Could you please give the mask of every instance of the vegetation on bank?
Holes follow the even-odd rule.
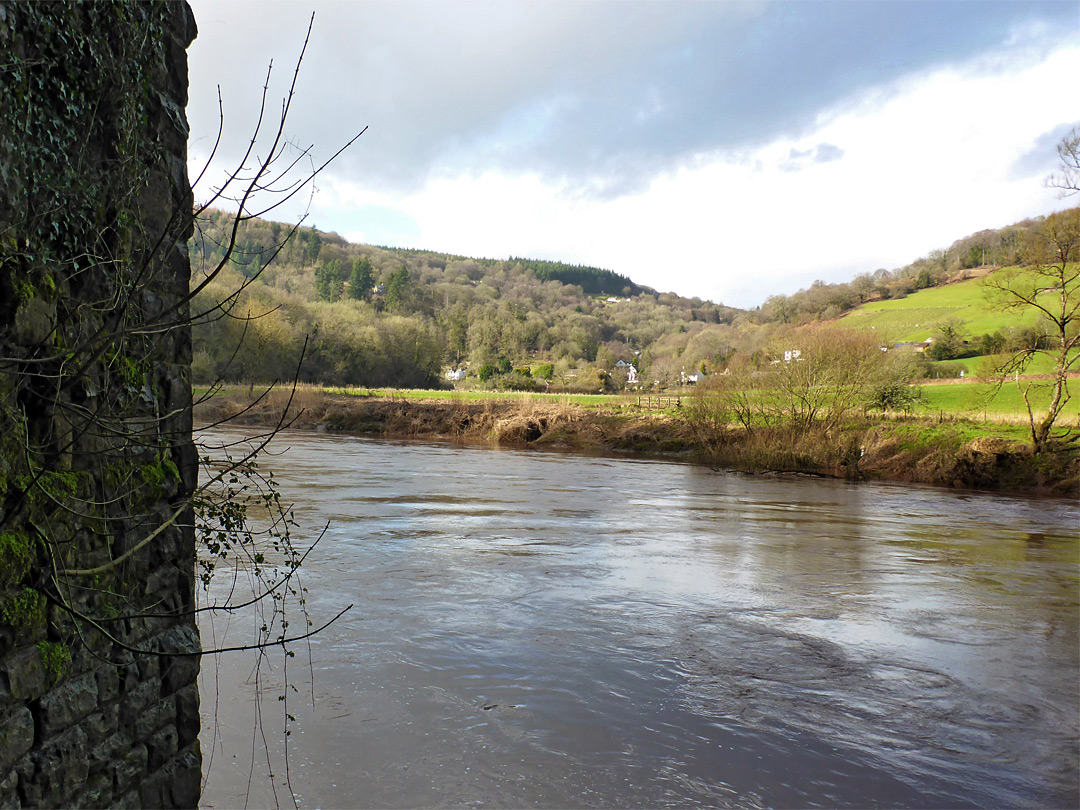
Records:
[[[863,431],[872,411],[886,415],[937,407],[939,425],[947,408],[999,416],[1020,413],[1025,418],[1032,456],[1069,454],[1080,434],[1068,383],[1080,359],[1080,207],[983,233],[896,270],[861,275],[848,284],[816,284],[792,296],[773,296],[752,313],[648,290],[609,270],[525,259],[475,260],[437,253],[354,246],[335,235],[300,229],[283,241],[277,224],[246,220],[234,255],[218,253],[225,223],[212,211],[191,246],[193,255],[216,266],[232,263],[235,277],[210,280],[201,290],[210,297],[195,330],[195,381],[244,381],[278,378],[345,386],[454,387],[548,394],[596,395],[697,385],[692,406],[678,416],[692,430],[700,453],[747,468],[764,458],[771,469],[818,469],[858,468],[866,454],[865,442],[851,440],[852,424],[861,412]],[[960,392],[934,390],[920,383],[927,378],[964,377],[974,370],[983,383]],[[1075,155],[1075,137],[1061,145],[1062,160]],[[455,408],[480,404],[466,395],[453,401]],[[239,290],[226,296],[213,283]]]
[[[678,451],[727,467],[984,486],[1076,488],[1080,416],[1068,393],[1068,377],[1077,360],[1080,271],[1074,261],[1080,248],[1080,208],[1049,218],[1027,248],[1035,258],[1025,269],[1002,273],[990,283],[1006,309],[1043,318],[1035,338],[1007,347],[1002,361],[989,366],[996,380],[958,385],[916,385],[928,361],[917,352],[883,345],[875,330],[854,330],[812,324],[775,330],[773,342],[760,344],[756,352],[734,352],[723,372],[700,378],[691,397],[661,404],[668,412],[643,414],[641,399],[592,397],[588,404],[542,394],[491,396],[471,393],[375,396],[363,389],[327,391],[274,392],[264,399],[228,406],[256,420],[270,403],[290,411],[300,423],[338,431],[446,438],[474,438],[619,449]],[[954,414],[959,410],[983,413],[982,423],[961,428]],[[513,369],[503,361],[498,372],[531,378],[529,368]],[[1020,421],[1021,427],[987,422],[992,408],[997,422]],[[1027,374],[1038,363],[1051,370],[1046,375]]]
[[[416,392],[347,392],[303,386],[295,391],[276,389],[263,397],[258,390],[231,388],[196,408],[197,419],[210,423],[229,416],[234,424],[273,425],[287,407],[291,428],[323,432],[421,440],[447,440],[585,452],[612,452],[667,455],[734,470],[822,475],[860,480],[884,480],[1076,495],[1080,486],[1080,449],[1074,443],[1037,456],[1030,449],[1025,425],[970,420],[953,414],[852,412],[828,431],[818,424],[808,428],[780,422],[749,429],[715,418],[716,411],[707,394],[696,392],[662,401],[660,410],[638,397],[558,398],[524,394],[482,397]]]
[[[616,394],[588,394],[440,389],[411,389],[326,386],[299,384],[295,387],[302,402],[329,396],[410,402],[421,401],[476,402],[511,402],[519,405],[544,404],[614,409],[637,408],[671,410],[691,402],[697,391],[692,388],[672,391],[661,395],[631,392]],[[1001,385],[974,379],[919,384],[914,389],[914,398],[907,411],[891,414],[889,418],[911,417],[937,421],[967,419],[977,422],[986,421],[1023,427],[1027,420],[1021,391],[1013,384]],[[213,397],[240,402],[268,389],[267,384],[249,385],[224,384],[213,389]],[[1065,412],[1065,425],[1080,426],[1080,398],[1070,400]],[[195,397],[197,401],[212,392],[208,386],[196,386]]]

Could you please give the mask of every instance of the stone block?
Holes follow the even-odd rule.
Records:
[[[114,793],[112,773],[95,772],[91,768],[91,774],[87,781],[86,787],[75,802],[75,806],[81,808],[108,808],[112,806]]]
[[[122,728],[134,728],[139,716],[159,701],[160,684],[156,681],[146,681],[139,684],[125,694],[121,701],[120,720]]]
[[[103,772],[111,774],[124,753],[130,749],[132,745],[131,737],[123,733],[118,732],[111,735],[91,749],[88,756],[90,770],[95,773]]]
[[[130,663],[118,668],[118,674],[120,682],[120,688],[122,693],[129,693],[138,687],[141,681],[140,680],[138,668],[134,661]]]
[[[17,763],[14,769],[18,783],[24,786],[31,782],[36,773],[36,767],[31,756],[29,754]]]
[[[137,663],[140,681],[144,682],[158,679],[160,672],[158,656],[144,655],[139,655],[137,659]],[[151,643],[145,646],[152,647],[157,646]]]
[[[192,443],[186,442],[174,448],[174,460],[180,471],[184,486],[185,492],[194,492],[197,487],[198,477],[198,452]]]
[[[40,653],[36,647],[29,646],[10,654],[3,663],[3,668],[7,676],[8,688],[12,699],[16,701],[27,701],[39,698],[47,689],[48,681]]]
[[[178,571],[175,567],[167,565],[159,568],[150,574],[146,582],[146,593],[148,597],[159,600],[159,611],[177,611],[182,607],[177,590]],[[160,645],[154,644],[155,649]],[[172,486],[175,488],[175,481]]]
[[[172,806],[167,797],[168,791],[168,775],[163,771],[159,770],[148,776],[144,777],[139,787],[140,806],[145,807],[163,808]]]
[[[178,734],[175,725],[168,725],[151,736],[147,742],[148,758],[148,767],[152,770],[158,769],[165,765],[178,751]]]
[[[197,744],[182,753],[166,767],[169,777],[170,806],[180,808],[197,806],[201,792],[201,755]]]
[[[50,737],[63,729],[71,726],[91,713],[98,706],[98,697],[97,680],[94,673],[86,673],[61,684],[50,691],[40,700],[40,716],[44,737]]]
[[[147,771],[148,752],[145,745],[138,743],[127,751],[115,765],[115,787],[117,792],[125,792],[133,788],[137,788]]]
[[[7,773],[32,748],[35,738],[35,728],[33,716],[28,708],[24,706],[17,709],[9,716],[0,723],[0,773]]]
[[[101,711],[105,723],[111,731],[119,728],[119,702],[113,701],[102,706]]]
[[[197,746],[184,751],[160,770],[155,772],[143,781],[140,792],[143,807],[197,807],[201,789],[200,755]]]
[[[15,770],[11,770],[7,775],[0,779],[0,810],[21,810],[22,805],[17,792],[18,782],[18,775]]]
[[[178,733],[180,746],[184,746],[193,742],[197,741],[201,728],[200,697],[197,683],[193,683],[178,691],[175,696],[176,702],[176,725]]]
[[[87,750],[87,736],[81,728],[75,727],[48,741],[30,755],[35,765],[32,783],[21,786],[25,803],[34,806],[70,806],[76,794],[84,785],[89,769]]]
[[[13,337],[17,344],[24,346],[33,346],[46,342],[53,331],[56,316],[55,303],[51,304],[43,298],[34,297],[21,303],[16,311]]]
[[[200,667],[200,657],[192,655],[180,655],[176,656],[161,656],[161,666],[164,694],[170,694],[187,685],[196,682]],[[193,627],[178,626],[159,637],[158,648],[179,653],[196,652],[201,649],[198,631]]]
[[[169,698],[161,699],[155,702],[138,716],[135,723],[134,732],[137,739],[145,740],[150,738],[152,734],[168,724],[175,722],[175,698],[171,696]]]
[[[103,704],[116,698],[119,694],[120,678],[116,668],[112,666],[106,666],[96,671],[97,682],[99,701]]]
[[[98,711],[90,715],[82,721],[81,725],[87,733],[89,746],[94,746],[103,741],[113,730],[102,712]]]

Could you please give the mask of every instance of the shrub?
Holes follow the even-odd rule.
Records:
[[[890,410],[901,410],[907,413],[924,401],[921,389],[901,380],[894,380],[885,380],[873,387],[868,394],[866,401],[867,406],[873,409],[885,411]]]
[[[498,382],[498,386],[504,390],[523,391],[538,391],[543,390],[543,386],[530,376],[519,373],[519,370],[515,370],[508,374],[501,376]]]
[[[927,373],[927,377],[935,379],[944,379],[959,378],[962,372],[966,370],[964,364],[959,362],[940,362],[932,364]]]

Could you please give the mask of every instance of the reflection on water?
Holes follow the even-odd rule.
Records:
[[[645,807],[699,805],[730,807],[872,807],[1075,806],[1078,792],[1078,518],[1076,505],[920,488],[726,474],[670,463],[302,436],[289,436],[290,452],[267,461],[296,505],[301,525],[331,529],[306,566],[311,609],[321,617],[350,602],[357,607],[311,643],[311,670],[294,659],[288,677],[304,684],[287,705],[297,719],[289,746],[291,783],[304,807]],[[273,782],[287,805],[280,740],[271,739],[271,781],[263,753],[252,768],[251,658],[232,655],[204,664],[204,750],[211,763],[204,805],[269,804]],[[260,675],[266,711],[279,715],[280,669]]]

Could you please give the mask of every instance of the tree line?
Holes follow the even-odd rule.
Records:
[[[287,230],[277,223],[254,219],[241,222],[229,268],[199,294],[209,302],[254,279],[233,297],[229,317],[197,324],[194,331],[194,376],[197,381],[262,381],[291,377],[304,350],[298,378],[308,382],[377,386],[436,386],[444,366],[478,368],[506,363],[512,368],[551,365],[545,384],[569,390],[594,390],[615,384],[601,377],[620,361],[651,364],[666,383],[677,379],[683,368],[722,363],[730,339],[714,335],[705,339],[701,332],[729,330],[740,311],[701,300],[648,290],[611,271],[528,259],[489,260],[422,251],[349,244],[337,234],[299,227],[288,242],[280,243]],[[230,220],[213,210],[203,218],[190,246],[196,281],[202,264],[213,268],[220,262]],[[615,304],[607,301],[609,291],[620,298]],[[682,345],[668,337],[682,334]]]
[[[256,279],[236,295],[230,317],[195,327],[194,375],[196,380],[261,381],[288,378],[298,371],[301,381],[341,385],[427,387],[439,385],[444,367],[467,367],[474,382],[490,386],[590,392],[619,390],[627,379],[615,369],[619,361],[633,364],[644,385],[672,386],[701,373],[718,375],[734,363],[759,367],[775,360],[771,346],[799,327],[832,320],[864,301],[899,297],[964,276],[977,248],[996,260],[1025,262],[1025,247],[1046,225],[1043,217],[996,231],[981,232],[896,270],[862,274],[848,283],[819,283],[790,296],[772,296],[759,309],[746,311],[625,283],[630,280],[609,271],[514,257],[506,260],[476,259],[431,251],[352,245],[337,234],[302,227],[282,246],[283,225],[256,219],[241,223],[230,268],[201,294],[222,295],[245,279]],[[966,336],[961,323],[941,323],[929,352],[915,359],[913,376],[957,372],[927,362],[1045,347],[1047,331],[1039,324],[1003,328],[987,335]],[[190,244],[193,261],[216,265],[228,219],[211,210]],[[621,285],[616,301],[572,281],[588,276]]]

